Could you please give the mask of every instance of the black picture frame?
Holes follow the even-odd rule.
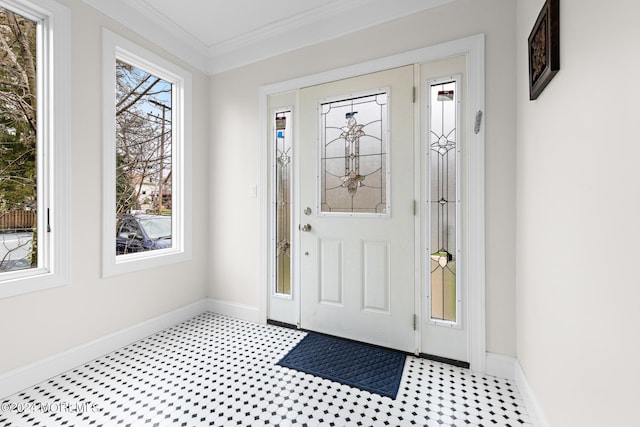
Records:
[[[545,4],[540,12],[531,32],[528,39],[529,83],[530,100],[536,100],[555,75],[560,70],[560,53],[559,0],[546,0]]]

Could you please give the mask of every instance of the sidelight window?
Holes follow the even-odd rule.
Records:
[[[293,172],[292,121],[292,115],[290,110],[275,112],[274,119],[274,133],[273,138],[275,146],[275,187],[276,195],[275,199],[276,235],[275,243],[276,249],[275,287],[274,294],[291,296],[291,272],[292,268],[291,245],[291,207],[293,183]]]
[[[460,116],[459,84],[457,79],[447,79],[440,81],[434,81],[429,84],[429,130],[428,147],[430,184],[428,197],[430,214],[430,244],[428,264],[430,268],[430,287],[429,291],[430,305],[430,320],[457,324],[459,308],[459,243],[458,235],[460,216],[460,170],[461,150],[458,132]]]

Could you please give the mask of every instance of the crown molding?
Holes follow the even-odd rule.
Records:
[[[144,14],[137,2],[130,0],[82,0],[86,3],[143,37],[192,66],[203,73],[207,73],[207,49],[201,42],[182,30],[169,20],[154,10],[145,9]]]
[[[455,1],[448,0],[367,0],[333,1],[322,7],[293,16],[273,24],[267,25],[254,31],[208,47],[170,19],[151,8],[146,1],[132,0],[83,0],[83,1],[161,47],[206,74],[211,75],[230,70],[351,33]]]
[[[307,26],[319,24],[327,24],[331,28],[335,27],[330,23],[333,18],[342,21],[341,16],[354,17],[350,13],[365,7],[374,0],[351,0],[347,2],[340,0],[335,0],[321,7],[315,8],[302,13],[297,14],[276,22],[269,24],[249,33],[241,35],[230,40],[219,43],[209,47],[209,56],[212,57],[220,56],[235,51],[246,48],[258,42],[275,38],[285,37],[303,30],[307,33],[313,32]],[[322,38],[321,34],[316,34],[316,38]],[[326,28],[323,33],[330,32]],[[350,30],[346,32],[357,31],[355,30]]]
[[[449,3],[456,0],[395,0],[391,3],[387,0],[356,0],[358,1],[340,2],[341,6],[331,3],[326,7],[296,16],[230,41],[209,48],[207,73],[213,75],[325,41],[333,39],[377,25]]]

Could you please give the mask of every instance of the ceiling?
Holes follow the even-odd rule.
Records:
[[[451,2],[456,0],[228,0],[83,0],[89,4],[209,75],[216,74],[287,52],[317,43]]]

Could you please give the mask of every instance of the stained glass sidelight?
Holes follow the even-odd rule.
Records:
[[[387,166],[388,140],[388,95],[385,91],[321,103],[320,108],[321,139],[320,144],[321,173],[320,192],[322,213],[377,214],[388,214],[388,170]]]
[[[275,167],[276,201],[275,213],[276,217],[276,279],[275,294],[291,295],[291,221],[292,159],[291,116],[291,111],[277,112],[274,117],[275,123]]]
[[[456,250],[458,203],[458,164],[460,152],[457,142],[458,103],[458,90],[456,81],[437,82],[430,85],[429,121],[430,193],[429,201],[431,222],[430,227],[430,257],[431,275],[430,280],[431,320],[457,322],[457,286],[456,271],[457,261]]]

